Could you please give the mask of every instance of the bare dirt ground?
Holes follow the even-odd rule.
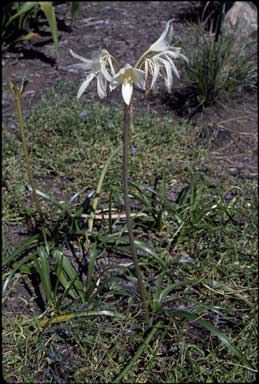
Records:
[[[123,65],[127,62],[134,64],[143,51],[160,36],[167,20],[174,19],[175,36],[183,42],[188,38],[189,29],[188,22],[197,19],[197,2],[185,1],[154,1],[138,2],[81,2],[79,13],[70,29],[68,17],[69,11],[66,3],[59,2],[55,9],[58,20],[60,55],[56,61],[51,37],[46,23],[43,18],[39,30],[40,37],[25,43],[16,43],[3,52],[3,65],[2,69],[3,83],[2,107],[3,123],[13,120],[14,105],[11,94],[6,88],[14,72],[19,80],[25,77],[30,81],[25,93],[24,108],[27,112],[35,104],[48,88],[60,81],[80,83],[83,74],[75,73],[69,69],[69,65],[74,64],[75,60],[69,53],[70,48],[82,56],[89,57],[96,50],[103,48],[112,53]],[[257,97],[256,92],[243,94],[241,98],[234,100],[227,100],[223,103],[209,109],[192,119],[194,125],[199,124],[203,131],[205,138],[210,139],[211,145],[210,163],[220,168],[228,169],[231,175],[252,178],[257,178]],[[162,114],[166,111],[171,113],[175,118],[179,118],[179,110],[172,104],[167,96],[161,98],[159,94],[152,101],[144,99],[144,95],[135,91],[134,100],[134,107],[143,106],[155,109]],[[88,102],[97,100],[95,85],[82,99]],[[115,90],[115,101],[120,99],[119,91]],[[104,103],[110,103],[106,98]]]

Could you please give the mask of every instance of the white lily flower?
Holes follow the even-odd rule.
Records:
[[[132,97],[133,91],[133,86],[134,84],[138,87],[143,90],[145,89],[145,77],[144,79],[145,72],[142,70],[135,68],[133,68],[130,64],[126,64],[116,75],[114,75],[113,79],[110,85],[111,90],[115,89],[118,85],[122,84],[122,95],[124,102],[128,105],[129,105]]]
[[[140,58],[137,62],[135,67],[140,68],[144,65],[145,79],[145,86],[149,73],[152,77],[150,88],[151,90],[154,86],[160,74],[165,80],[165,84],[167,88],[168,92],[170,92],[172,87],[173,79],[173,74],[179,78],[180,76],[178,71],[173,61],[173,59],[181,58],[188,61],[184,55],[180,53],[181,49],[172,45],[173,30],[172,19],[167,22],[166,27],[159,39],[148,48]],[[150,53],[156,53],[153,57],[148,57]]]
[[[167,22],[166,27],[159,39],[149,47],[148,52],[159,52],[169,49],[167,48],[171,45],[173,34],[173,23],[172,25],[173,20],[171,19]]]
[[[144,62],[145,75],[145,79],[147,79],[148,75],[149,72],[152,77],[152,81],[150,87],[152,90],[157,80],[160,74],[165,80],[165,84],[167,88],[168,92],[171,92],[173,81],[173,73],[179,80],[180,75],[172,59],[175,58],[181,58],[187,61],[186,57],[178,51],[166,50],[158,54],[157,54],[150,58],[146,58]],[[159,73],[162,72],[163,74]]]
[[[107,96],[107,83],[112,81],[113,77],[112,77],[115,73],[112,61],[114,60],[107,50],[101,50],[101,52],[96,55],[91,59],[87,59],[75,53],[70,49],[70,52],[72,56],[83,62],[81,63],[72,65],[71,68],[76,68],[83,69],[86,74],[86,78],[81,85],[78,92],[77,98],[79,99],[86,90],[93,79],[97,77],[97,90],[99,98],[103,98]],[[110,69],[111,75],[108,70],[107,66]]]

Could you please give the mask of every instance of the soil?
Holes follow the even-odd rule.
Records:
[[[61,80],[70,83],[80,83],[82,78],[80,73],[70,70],[69,65],[77,63],[69,52],[70,47],[77,53],[85,57],[90,57],[93,52],[101,48],[106,49],[116,57],[123,65],[127,62],[134,64],[136,60],[161,34],[167,21],[173,18],[175,35],[182,41],[186,41],[190,32],[188,22],[197,20],[197,2],[187,1],[164,1],[104,2],[80,2],[80,10],[72,26],[69,25],[69,11],[66,3],[57,1],[56,12],[58,22],[60,55],[56,61],[52,41],[48,26],[44,19],[40,20],[38,32],[40,36],[30,41],[24,42],[17,40],[4,49],[2,60],[2,74],[3,78],[2,95],[2,113],[3,123],[8,125],[15,121],[13,98],[7,88],[8,83],[14,73],[17,79],[25,78],[29,80],[24,96],[24,112],[29,111],[49,88]],[[225,101],[207,109],[202,113],[197,114],[190,120],[194,127],[200,126],[200,135],[198,139],[210,143],[209,163],[203,166],[210,168],[218,169],[220,175],[223,169],[226,174],[237,177],[250,178],[257,178],[257,96],[255,92],[245,92],[241,97]],[[154,109],[162,115],[166,112],[172,113],[174,119],[182,119],[181,104],[176,105],[175,100],[178,91],[179,83],[175,82],[175,93],[170,97],[159,92],[151,98],[145,98],[143,94],[136,91],[134,95],[134,109],[143,108]],[[95,84],[82,98],[82,102],[93,102],[97,100]],[[121,100],[120,91],[116,91],[112,101],[104,99],[105,103],[115,103]]]

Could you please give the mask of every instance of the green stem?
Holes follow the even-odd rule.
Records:
[[[149,311],[148,306],[147,295],[143,280],[142,274],[140,268],[137,256],[136,247],[134,241],[134,239],[130,214],[129,200],[128,191],[128,149],[129,143],[128,135],[129,131],[130,111],[130,106],[125,104],[124,117],[124,124],[123,147],[123,177],[124,201],[126,217],[128,230],[131,253],[134,264],[137,280],[142,302],[145,320],[148,325],[149,321]]]
[[[15,96],[16,105],[19,125],[22,142],[22,146],[25,159],[25,161],[27,169],[28,178],[32,188],[32,193],[33,197],[36,207],[37,211],[42,222],[44,222],[44,220],[43,216],[40,202],[36,192],[36,187],[34,181],[32,172],[32,168],[30,160],[29,153],[26,140],[24,122],[21,106],[21,96],[20,92],[17,92]]]

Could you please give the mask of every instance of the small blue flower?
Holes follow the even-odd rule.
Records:
[[[113,123],[111,122],[109,122],[107,126],[107,127],[111,129],[112,127],[113,129]]]
[[[83,111],[82,114],[83,117],[85,117],[89,114],[88,113],[87,111]]]
[[[131,152],[133,156],[135,156],[137,151],[137,146],[135,145],[133,145],[131,149]]]
[[[227,192],[226,194],[225,192],[224,199],[224,200],[229,201],[231,201],[233,199],[233,195],[229,192]]]
[[[255,372],[251,371],[250,370],[248,374],[250,379],[253,378],[251,379],[255,378],[256,374],[255,376]]]

